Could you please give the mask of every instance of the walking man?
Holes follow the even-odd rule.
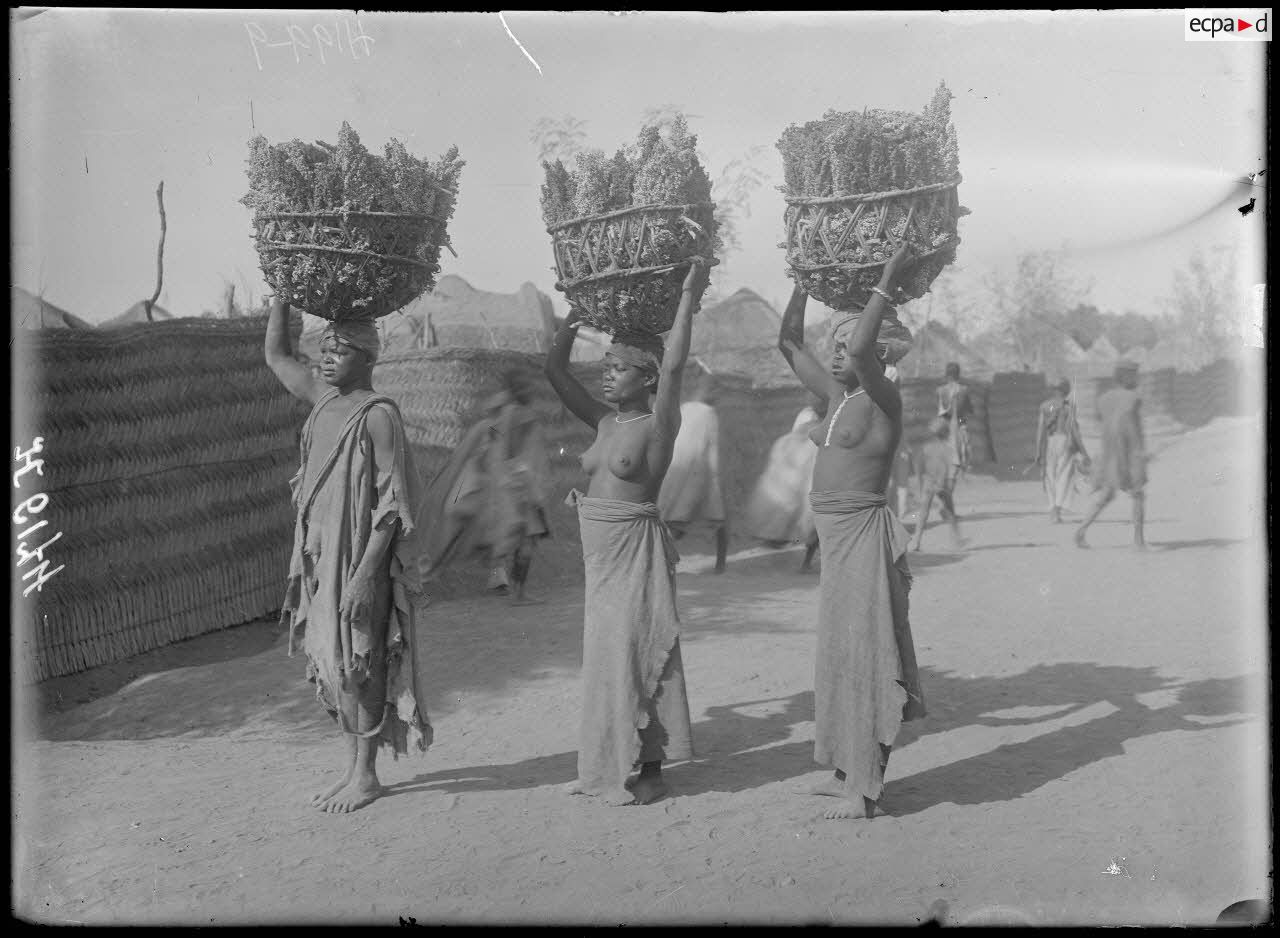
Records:
[[[1083,548],[1088,546],[1085,540],[1086,531],[1102,511],[1114,498],[1118,490],[1127,492],[1131,495],[1134,533],[1133,547],[1138,550],[1147,549],[1143,531],[1147,457],[1140,410],[1141,400],[1137,392],[1138,365],[1125,361],[1117,365],[1115,372],[1117,386],[1100,395],[1097,405],[1102,432],[1101,456],[1096,475],[1097,500],[1089,514],[1075,533],[1076,546]]]

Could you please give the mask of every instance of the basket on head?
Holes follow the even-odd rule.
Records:
[[[332,210],[316,212],[262,212],[254,217],[254,239],[265,278],[278,297],[313,314],[329,320],[350,316],[377,318],[398,310],[434,286],[440,248],[445,242],[445,219],[424,214]]]
[[[567,302],[581,313],[583,323],[612,335],[621,333],[658,334],[668,331],[673,323],[690,263],[695,256],[710,257],[714,247],[709,231],[713,228],[713,202],[678,205],[647,205],[568,220],[547,229],[552,238],[557,277],[556,289],[565,293]]]
[[[918,258],[903,272],[894,290],[894,302],[900,303],[923,296],[937,276],[954,258],[959,240],[956,221],[968,211],[959,205],[957,191],[961,179],[959,174],[949,181],[896,191],[815,198],[787,197],[785,214],[786,240],[782,243],[793,277],[809,296],[839,311],[864,307],[881,278],[886,261],[904,244],[911,244]]]

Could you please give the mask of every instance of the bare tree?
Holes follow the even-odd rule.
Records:
[[[1198,248],[1191,255],[1185,267],[1174,272],[1171,294],[1164,302],[1175,323],[1180,355],[1187,367],[1199,367],[1232,353],[1241,343],[1243,302],[1237,279],[1237,253],[1225,245],[1217,245],[1206,252]]]
[[[163,180],[159,183],[156,193],[160,218],[160,237],[157,255],[157,284],[153,295],[144,301],[145,314],[148,322],[153,322],[152,309],[159,297],[163,282],[163,253],[167,226],[163,202],[163,189],[164,185]]]
[[[542,117],[532,124],[529,139],[537,147],[539,162],[550,162],[558,159],[567,164],[578,153],[582,151],[586,137],[586,122],[577,119],[570,115],[559,118]]]
[[[751,215],[750,201],[754,192],[768,180],[768,174],[759,163],[767,147],[757,144],[741,156],[732,160],[724,166],[713,184],[712,197],[716,204],[715,213],[718,224],[718,235],[721,241],[721,264],[712,270],[712,281],[717,290],[724,280],[728,257],[741,250],[740,223]]]

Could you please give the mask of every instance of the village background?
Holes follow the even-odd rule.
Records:
[[[60,571],[32,601],[15,593],[15,724],[36,735],[23,778],[36,779],[94,751],[105,772],[127,755],[89,741],[205,738],[214,724],[199,719],[155,736],[144,728],[185,692],[164,676],[241,660],[260,680],[302,683],[273,637],[293,523],[287,493],[305,408],[282,391],[261,360],[266,297],[248,236],[242,147],[251,132],[329,139],[348,118],[372,148],[397,135],[425,156],[457,141],[465,160],[453,246],[435,290],[386,319],[375,385],[399,401],[423,475],[438,471],[507,367],[537,373],[563,307],[537,210],[538,162],[630,140],[642,119],[664,121],[684,109],[706,152],[727,247],[694,330],[693,366],[720,378],[724,483],[738,575],[726,592],[694,585],[691,623],[729,608],[752,570],[764,604],[795,592],[759,565],[773,561],[734,523],[770,451],[807,399],[775,349],[780,311],[790,293],[778,248],[780,160],[771,142],[787,123],[862,104],[918,109],[940,76],[952,85],[963,172],[960,261],[901,314],[917,339],[902,368],[907,447],[921,442],[946,362],[959,362],[974,398],[972,510],[1018,545],[1011,508],[1031,508],[1036,409],[1058,378],[1072,381],[1086,438],[1097,447],[1093,404],[1121,357],[1140,364],[1146,426],[1156,451],[1207,453],[1235,462],[1236,486],[1178,503],[1185,516],[1233,518],[1196,550],[1244,551],[1244,563],[1185,567],[1181,583],[1189,589],[1223,569],[1217,588],[1254,588],[1247,574],[1266,553],[1249,515],[1259,509],[1263,403],[1264,199],[1261,60],[1255,46],[1190,50],[1177,34],[1181,14],[1030,15],[806,18],[710,17],[509,14],[505,22],[540,64],[533,65],[494,16],[262,15],[52,12],[15,19],[15,278],[11,287],[16,444],[44,438],[43,488]],[[760,48],[807,49],[831,41],[825,29],[865,45],[864,78],[880,65],[872,48],[903,29],[937,73],[892,85],[792,75],[786,95],[718,86],[706,70]],[[131,920],[134,912],[112,904],[107,869],[131,869],[140,853],[101,846],[72,862],[52,846],[67,833],[37,798],[17,846],[26,897],[54,887],[58,915],[75,919],[74,893],[91,920]],[[476,604],[487,570],[463,562],[432,586],[440,615],[493,655],[503,639],[486,624],[496,613]],[[558,612],[582,581],[574,512],[558,503],[533,575]],[[627,36],[654,46],[611,67],[648,78],[668,55],[690,63],[690,88],[657,76],[643,97],[578,87]],[[536,406],[550,433],[557,494],[577,485],[588,436],[541,383]],[[1073,82],[1059,93],[1051,74],[1021,89],[977,59],[983,44],[1004,54],[1003,71],[1031,59]],[[1247,684],[1218,715],[1255,712],[1258,674],[1225,651],[1220,671]],[[575,351],[577,375],[593,387],[608,338],[585,331]],[[321,64],[315,25],[374,39]],[[1161,920],[1161,902],[1127,896],[1105,906],[1114,920]],[[321,320],[294,314],[298,356],[314,363]],[[432,76],[425,100],[388,85],[421,60]],[[1258,609],[1239,597],[1236,650],[1257,638]],[[165,181],[164,275],[156,276],[156,184]],[[1252,774],[1253,737],[1226,751],[1229,774]],[[682,545],[682,577],[706,577],[697,537]],[[476,915],[465,890],[433,907],[454,916]],[[789,598],[772,612],[778,622],[804,622],[804,608]],[[830,351],[822,308],[808,327],[812,346]],[[436,700],[448,718],[475,729],[470,711]],[[92,785],[80,791],[86,812],[110,796]],[[271,716],[284,727],[311,710],[290,707]],[[1200,97],[1218,80],[1232,107]],[[240,921],[267,915],[240,896]],[[55,63],[73,78],[40,85]],[[182,918],[172,900],[147,914]],[[1197,916],[1217,899],[1196,892]],[[128,64],[146,46],[149,65]],[[210,660],[211,639],[230,635]],[[1182,621],[1189,642],[1201,623]],[[470,844],[475,825],[454,834]]]

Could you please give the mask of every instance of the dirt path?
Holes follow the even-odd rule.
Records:
[[[886,799],[897,815],[868,822],[823,822],[818,800],[790,794],[791,785],[823,771],[812,762],[812,655],[817,577],[798,574],[799,552],[739,552],[718,578],[704,556],[687,555],[679,577],[686,667],[698,760],[669,769],[672,797],[646,808],[610,809],[556,790],[574,776],[582,596],[560,589],[544,605],[514,608],[491,597],[436,604],[422,646],[437,742],[426,756],[380,766],[389,796],[357,814],[332,818],[306,806],[306,798],[336,763],[339,743],[273,624],[247,625],[40,688],[47,703],[26,713],[38,731],[15,748],[15,908],[38,921],[109,923],[426,922],[895,922],[1019,919],[1040,923],[1208,923],[1235,900],[1269,898],[1267,673],[1261,520],[1257,467],[1242,457],[1258,424],[1239,419],[1217,423],[1171,442],[1151,468],[1148,554],[1128,551],[1123,498],[1092,531],[1090,552],[1070,547],[1071,525],[1048,525],[1037,483],[970,478],[957,496],[971,550],[914,556],[913,625],[930,717],[904,731],[889,767]]]

